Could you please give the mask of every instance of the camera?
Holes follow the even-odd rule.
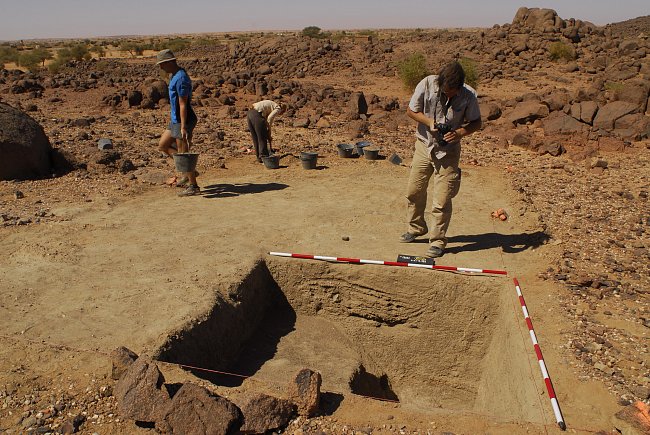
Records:
[[[444,138],[445,134],[452,131],[453,129],[451,125],[447,123],[435,123],[434,127],[437,131],[437,135],[436,139],[437,141],[440,146],[444,146],[448,145],[448,143]]]

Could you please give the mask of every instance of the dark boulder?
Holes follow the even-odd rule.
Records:
[[[204,388],[187,382],[180,388],[168,405],[162,418],[156,421],[156,427],[161,433],[178,434],[189,434],[204,435],[233,433],[240,426],[241,414],[238,408],[231,402],[224,398],[212,394]]]
[[[23,179],[35,179],[50,176],[52,172],[51,153],[51,145],[41,125],[28,115],[6,104],[0,102],[0,180]]]

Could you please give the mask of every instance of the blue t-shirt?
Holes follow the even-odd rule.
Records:
[[[180,106],[179,97],[188,97],[188,105],[189,109],[186,120],[188,122],[193,112],[190,106],[192,90],[192,84],[188,75],[184,69],[179,69],[172,77],[169,84],[169,97],[171,109],[171,123],[181,123],[180,112]]]

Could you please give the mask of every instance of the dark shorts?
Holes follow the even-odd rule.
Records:
[[[170,122],[168,126],[168,130],[170,130],[172,137],[178,139],[182,139],[181,130],[181,123],[176,123]],[[186,130],[190,136],[197,123],[197,119],[191,119],[187,121]]]

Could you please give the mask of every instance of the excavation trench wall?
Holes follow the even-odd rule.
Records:
[[[538,406],[525,351],[514,318],[508,286],[503,278],[477,277],[423,270],[340,264],[286,259],[271,259],[258,262],[239,283],[234,284],[226,296],[218,298],[212,310],[202,318],[169,337],[159,350],[158,359],[231,372],[279,383],[287,383],[298,369],[305,367],[320,371],[323,377],[323,389],[347,394],[354,393],[398,400],[405,406],[424,409],[474,410],[499,417],[534,420],[539,413],[530,408]],[[236,380],[213,376],[212,381],[225,385],[238,385]]]

